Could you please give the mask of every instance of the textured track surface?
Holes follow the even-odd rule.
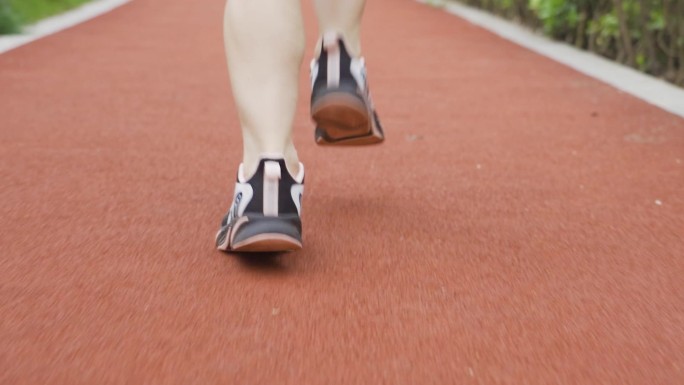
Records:
[[[101,18],[0,56],[0,384],[209,384],[213,383],[256,384],[682,384],[684,375],[684,121],[434,9],[406,0],[372,0],[365,19],[365,47],[373,93],[389,137],[383,146],[363,149],[316,148],[307,114],[307,73],[302,72],[302,101],[296,124],[296,142],[308,170],[304,214],[305,250],[278,257],[229,256],[213,250],[213,236],[228,204],[241,149],[220,40],[222,1],[138,0]]]

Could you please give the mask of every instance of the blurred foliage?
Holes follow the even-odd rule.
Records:
[[[461,2],[484,9],[535,28],[547,35],[620,62],[678,84],[684,86],[684,0],[460,0]]]
[[[21,25],[33,23],[39,20],[79,6],[90,0],[0,0],[0,34],[14,33],[19,32]]]
[[[0,0],[0,34],[6,34],[17,33],[20,28],[20,24],[19,19],[15,12],[10,7],[8,0]]]

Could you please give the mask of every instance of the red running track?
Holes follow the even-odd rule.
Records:
[[[370,0],[365,21],[365,48],[374,95],[389,136],[381,148],[316,148],[308,115],[307,71],[302,72],[301,106],[296,119],[296,141],[308,171],[304,212],[305,250],[266,260],[228,255],[213,250],[213,236],[230,200],[241,148],[236,115],[230,96],[221,40],[222,1],[137,0],[100,18],[0,56],[0,315],[0,384],[684,384],[684,121],[438,10],[407,0]],[[314,22],[308,9],[309,42],[313,43]]]

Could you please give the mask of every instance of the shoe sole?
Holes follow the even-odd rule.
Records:
[[[316,124],[315,136],[317,145],[354,146],[370,145],[382,143],[385,138],[381,130],[375,127],[373,115],[369,112],[363,99],[344,91],[338,92],[333,91],[321,97],[311,107],[311,117]]]
[[[359,136],[367,135],[371,132],[368,110],[362,100],[355,96],[345,92],[332,92],[323,96],[311,106],[311,117],[319,128],[325,132],[325,136],[330,140],[334,141]]]
[[[316,124],[315,137],[317,144],[322,145],[350,146],[369,145],[378,144],[384,141],[384,135],[381,129],[377,126],[373,112],[368,109],[366,103],[358,96],[345,91],[332,91],[322,96],[312,104],[311,111],[312,118]]]
[[[301,242],[294,238],[283,234],[273,233],[268,233],[264,234],[260,234],[246,239],[232,245],[231,251],[238,252],[279,252],[296,251],[302,249],[302,245]]]
[[[288,218],[255,216],[251,215],[238,218],[234,225],[234,228],[230,230],[226,227],[219,230],[216,237],[216,245],[219,250],[233,252],[283,252],[300,250],[302,248],[301,235],[301,220],[297,217]]]
[[[323,132],[325,137],[330,141],[338,141],[353,137],[358,137],[369,135],[371,131],[370,120],[370,115],[366,106],[363,101],[354,95],[344,92],[332,92],[323,96],[312,105],[312,118],[316,123],[318,128]]]

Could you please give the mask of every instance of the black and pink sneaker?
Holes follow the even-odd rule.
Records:
[[[304,186],[304,169],[301,163],[298,175],[292,176],[287,169],[284,159],[277,157],[264,157],[260,161],[257,171],[247,180],[244,174],[243,165],[240,165],[231,209],[221,222],[221,226],[216,236],[216,247],[223,251],[246,252],[277,252],[298,250],[302,248],[301,204]]]
[[[312,95],[311,100],[311,116],[316,124],[315,139],[318,145],[365,145],[381,143],[384,139],[384,133],[371,99],[367,81],[365,63],[363,58],[352,58],[348,52],[342,39],[337,33],[324,34],[321,53],[319,57],[311,62]]]

